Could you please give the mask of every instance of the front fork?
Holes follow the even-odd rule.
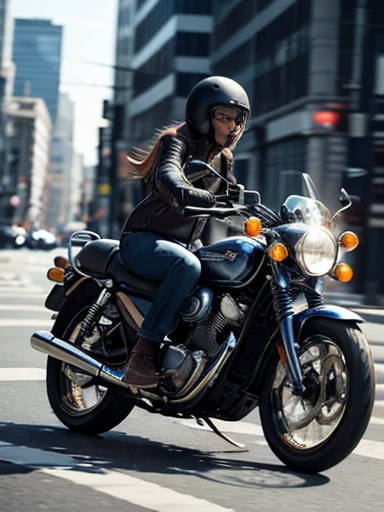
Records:
[[[303,377],[299,360],[296,348],[295,337],[293,322],[294,313],[295,315],[293,300],[291,294],[290,278],[284,269],[275,262],[271,262],[273,272],[273,276],[271,284],[272,288],[275,312],[281,332],[284,349],[287,368],[292,388],[295,393],[302,395],[305,389],[303,383]]]

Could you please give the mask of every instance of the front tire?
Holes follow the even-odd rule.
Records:
[[[313,318],[304,325],[300,344],[302,348],[299,356],[307,392],[303,398],[295,395],[290,390],[285,369],[277,356],[272,358],[265,373],[266,380],[261,393],[260,414],[263,431],[270,448],[281,461],[289,467],[299,472],[317,473],[336,465],[349,455],[360,441],[369,423],[374,402],[375,386],[374,367],[369,346],[364,335],[356,324],[318,318]]]
[[[73,431],[89,435],[99,435],[112,429],[122,422],[130,413],[134,406],[134,401],[129,397],[124,396],[92,382],[91,378],[84,376],[85,385],[78,384],[81,377],[77,376],[77,383],[70,379],[72,373],[75,369],[69,365],[49,356],[47,362],[47,378],[46,382],[48,399],[54,413],[63,424]],[[96,300],[97,296],[94,289],[88,283],[85,287],[81,286],[66,301],[58,316],[52,331],[55,336],[67,341],[73,341],[73,334],[92,303]],[[100,287],[95,290],[99,293]]]

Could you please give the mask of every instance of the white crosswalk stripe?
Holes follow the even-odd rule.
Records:
[[[32,468],[37,468],[38,472],[51,476],[67,480],[75,484],[89,487],[96,491],[147,509],[157,512],[202,512],[233,512],[233,510],[193,496],[120,472],[94,466],[90,463],[80,463],[68,455],[24,446],[20,446],[0,441],[0,460]]]
[[[262,426],[255,424],[245,421],[235,422],[228,422],[219,420],[215,420],[214,423],[221,432],[228,434],[244,434],[263,437]],[[379,460],[384,460],[384,442],[365,439],[362,439],[353,452],[353,454],[376,459]],[[211,430],[206,426],[201,426],[197,424],[195,420],[177,420],[173,419],[172,421],[191,428],[202,430]],[[372,417],[370,423],[384,426],[384,419],[380,418]],[[260,440],[254,441],[254,443],[260,444]],[[265,441],[261,444],[267,445]]]

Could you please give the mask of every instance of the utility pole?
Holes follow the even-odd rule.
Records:
[[[125,109],[123,104],[116,104],[112,106],[112,122],[111,145],[111,157],[110,180],[110,192],[109,225],[109,238],[118,238],[120,234],[119,231],[119,227],[117,224],[117,219],[119,208],[119,159],[119,141],[121,140],[124,124],[124,115]]]
[[[367,9],[366,0],[358,0],[355,12],[355,29],[352,76],[349,86],[350,92],[350,109],[348,119],[348,158],[345,187],[349,193],[360,197],[362,206],[361,233],[361,245],[357,253],[356,291],[361,294],[367,294],[369,242],[369,212],[372,165],[372,116],[371,109],[372,103],[374,54],[371,48],[372,39],[367,22]]]

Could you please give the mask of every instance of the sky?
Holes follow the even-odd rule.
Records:
[[[85,165],[94,165],[97,160],[98,128],[106,123],[101,117],[103,99],[111,98],[112,90],[109,86],[113,84],[113,68],[90,65],[80,61],[96,62],[110,65],[114,64],[116,26],[117,22],[117,10],[118,0],[105,0],[98,2],[91,0],[10,0],[11,8],[11,13],[14,18],[35,18],[50,19],[56,24],[63,25],[63,36],[60,92],[68,93],[75,105],[75,121],[74,142],[76,150],[84,155]],[[87,86],[86,84],[98,84],[106,87]],[[78,86],[72,84],[83,84]]]

